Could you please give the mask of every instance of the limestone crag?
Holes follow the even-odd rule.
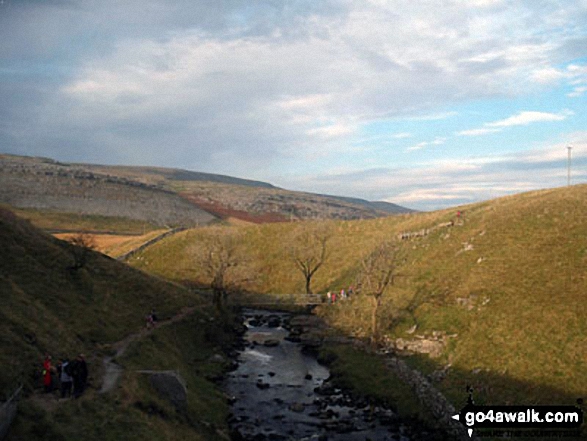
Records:
[[[90,215],[97,215],[117,217],[148,221],[160,226],[184,226],[208,223],[215,218],[211,215],[174,193],[151,185],[122,178],[92,172],[81,167],[53,162],[31,161],[17,161],[7,157],[0,157],[0,202],[19,208],[29,208]]]

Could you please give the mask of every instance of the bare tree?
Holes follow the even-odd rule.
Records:
[[[382,297],[389,287],[393,286],[398,275],[397,271],[399,263],[399,248],[397,244],[393,242],[385,242],[377,247],[372,253],[362,260],[362,267],[360,276],[361,294],[370,298],[372,302],[371,321],[372,344],[376,345],[379,340],[379,311],[382,301]]]
[[[295,231],[289,249],[290,258],[293,262],[298,270],[303,274],[305,281],[305,289],[307,294],[312,294],[311,285],[312,278],[315,274],[322,266],[328,258],[328,243],[331,237],[328,231],[324,225],[306,224],[302,223]]]
[[[213,293],[213,301],[218,310],[223,310],[226,302],[229,290],[234,289],[241,279],[241,275],[237,268],[241,267],[244,260],[239,252],[237,237],[231,235],[224,231],[219,230],[213,231],[199,243],[195,253],[195,261],[205,277],[211,288]]]
[[[87,258],[91,251],[97,247],[93,236],[86,232],[80,232],[66,240],[72,245],[71,249],[71,253],[74,260],[74,264],[68,268],[75,271],[76,271],[84,267],[87,261]]]

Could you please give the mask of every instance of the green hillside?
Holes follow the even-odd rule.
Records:
[[[330,233],[328,262],[316,273],[313,283],[314,292],[344,289],[355,282],[362,259],[380,243],[394,239],[400,244],[403,257],[396,285],[385,294],[381,316],[387,338],[414,338],[407,330],[417,323],[415,335],[428,336],[434,331],[457,335],[451,338],[441,357],[432,360],[421,356],[410,357],[409,361],[427,372],[450,365],[447,377],[438,385],[457,405],[463,400],[465,384],[475,384],[478,401],[496,403],[572,403],[587,392],[587,294],[586,290],[587,241],[587,185],[522,194],[449,210],[362,221],[328,222],[322,224]],[[304,279],[287,256],[295,228],[312,228],[312,223],[285,223],[281,224],[226,228],[225,233],[237,236],[251,276],[242,288],[259,293],[303,293]],[[204,236],[213,230],[204,228],[184,232],[161,242],[136,257],[131,264],[170,279],[206,281],[194,263],[193,256]],[[366,300],[356,296],[354,300],[317,309],[339,332],[366,337],[369,331],[369,309]],[[457,209],[464,213],[457,219]]]
[[[12,392],[18,384],[24,384],[23,401],[8,440],[35,439],[79,440],[136,439],[216,439],[216,430],[224,426],[226,406],[221,395],[207,378],[218,374],[222,365],[207,363],[207,358],[222,349],[224,330],[210,321],[211,313],[199,297],[183,288],[153,277],[95,252],[90,252],[86,263],[81,269],[73,270],[73,246],[42,232],[7,210],[0,209],[0,292],[1,296],[0,321],[0,391],[4,396]],[[55,362],[63,356],[72,357],[85,352],[90,371],[89,388],[81,399],[59,402],[57,396],[42,394],[40,373],[45,352],[51,354]],[[112,392],[102,395],[97,393],[102,383],[104,357],[113,354],[112,344],[144,328],[146,314],[155,307],[160,320],[165,320],[189,305],[200,308],[183,321],[157,330],[145,340],[131,344],[126,355],[117,361],[125,370],[121,384]],[[135,374],[138,369],[177,369],[189,386],[188,406],[180,411],[154,392],[145,376]]]

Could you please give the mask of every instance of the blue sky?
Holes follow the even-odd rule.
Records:
[[[0,152],[46,156],[64,161],[175,167],[268,181],[283,188],[390,201],[418,209],[432,210],[534,189],[566,185],[567,145],[573,145],[573,183],[587,183],[587,2],[583,0],[450,0],[438,1],[396,0],[284,1],[278,0],[163,1],[0,0]]]

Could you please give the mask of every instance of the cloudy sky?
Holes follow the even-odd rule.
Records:
[[[291,0],[122,0],[0,0],[0,152],[44,156],[64,161],[166,166],[264,180],[285,188],[390,201],[418,209],[430,210],[540,188],[561,186],[567,183],[567,145],[573,145],[573,183],[587,182],[587,0]]]

